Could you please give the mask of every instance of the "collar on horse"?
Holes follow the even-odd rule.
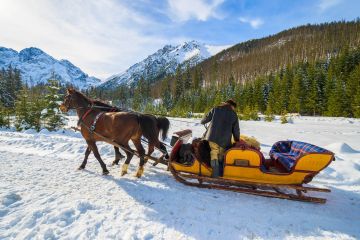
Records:
[[[99,112],[95,117],[90,127],[87,127],[84,121],[89,114],[93,111],[93,106],[95,105],[91,105],[91,106],[79,119],[77,124],[78,126],[82,125],[82,124],[86,126],[90,132],[91,133],[93,133],[96,127],[96,125],[99,119],[105,112]]]

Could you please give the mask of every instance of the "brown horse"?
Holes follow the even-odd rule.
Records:
[[[151,114],[145,114],[137,112],[135,113],[139,114],[144,115],[153,119],[153,120],[156,124],[153,127],[157,133],[158,136],[161,130],[162,133],[162,140],[165,140],[170,126],[170,121],[165,117],[158,117]],[[128,110],[112,106],[99,100],[92,100],[93,108],[96,109],[100,109],[101,111],[108,112],[133,112]],[[112,164],[113,165],[118,165],[119,162],[121,158],[123,158],[119,150],[119,148],[115,147],[114,146],[115,152],[115,159]],[[165,159],[169,158],[169,156],[166,148],[164,144],[160,141],[159,140],[160,149],[159,149],[164,155]],[[148,155],[152,154],[154,150],[154,146],[148,144]],[[85,166],[87,158],[86,155],[84,161],[82,165]],[[91,152],[90,148],[88,151]],[[144,158],[147,159],[147,157]]]
[[[71,109],[75,109],[79,118],[79,124],[81,128],[81,133],[87,143],[89,148],[93,151],[94,155],[102,167],[103,173],[105,176],[109,173],[104,162],[102,160],[96,144],[97,141],[104,141],[104,139],[93,132],[96,132],[122,146],[126,151],[127,158],[123,166],[121,176],[127,173],[128,166],[134,154],[132,150],[129,146],[129,140],[132,140],[139,155],[140,159],[139,167],[136,176],[141,177],[144,171],[145,155],[145,151],[141,143],[141,137],[143,136],[147,138],[149,142],[149,145],[160,147],[158,137],[158,135],[153,127],[155,123],[154,120],[146,116],[131,112],[110,112],[104,113],[100,110],[92,108],[93,102],[81,93],[73,89],[69,88],[63,102],[60,107],[60,108],[64,113]],[[91,154],[88,151],[84,154]]]

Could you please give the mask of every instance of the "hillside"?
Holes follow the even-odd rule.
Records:
[[[257,76],[276,71],[283,67],[305,61],[310,62],[330,57],[339,52],[339,50],[345,46],[360,46],[360,19],[350,22],[337,22],[302,26],[283,31],[277,34],[260,39],[250,40],[233,46],[206,60],[197,66],[202,70],[205,84],[215,83],[219,84],[227,82],[232,75],[237,83],[254,79]]]

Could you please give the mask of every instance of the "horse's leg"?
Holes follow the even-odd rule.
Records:
[[[129,151],[125,151],[125,152],[127,156],[126,160],[122,167],[121,176],[125,175],[127,172],[129,164],[134,154],[133,154],[132,150],[127,143],[125,146],[124,144],[124,148],[128,150]]]
[[[118,165],[120,160],[120,159],[124,158],[124,157],[119,150],[119,148],[114,146],[115,154],[115,159],[112,164],[113,165]]]
[[[148,151],[147,155],[149,155],[144,157],[145,164],[147,162],[149,158],[147,157],[152,155],[151,154],[154,152],[154,145],[149,143],[148,146]]]
[[[85,152],[85,157],[82,163],[79,167],[78,170],[80,170],[85,169],[89,155],[91,152],[91,150],[89,146],[88,146]]]
[[[139,139],[133,140],[133,142],[135,146],[137,151],[138,151],[140,159],[139,167],[137,172],[135,176],[139,178],[141,177],[144,171],[144,167],[145,161],[144,157],[145,155],[145,151],[141,143],[140,137]]]
[[[164,154],[165,159],[169,159],[169,155],[165,146],[162,142],[159,141],[159,144],[160,148]]]
[[[88,145],[91,149],[92,150],[95,157],[97,159],[101,166],[103,171],[103,175],[105,175],[109,174],[109,172],[106,167],[105,163],[103,162],[99,153],[98,150],[96,143],[93,141],[87,141]]]

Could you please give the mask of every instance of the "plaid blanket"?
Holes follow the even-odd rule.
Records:
[[[270,158],[280,163],[289,171],[291,171],[294,166],[296,162],[303,154],[310,153],[319,153],[328,152],[328,150],[322,148],[311,144],[298,141],[279,141],[273,145],[270,151]]]

